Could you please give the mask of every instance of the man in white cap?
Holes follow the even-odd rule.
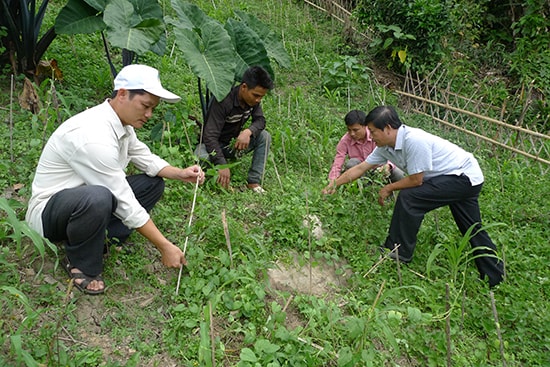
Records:
[[[204,173],[195,165],[184,169],[175,167],[151,152],[149,148],[137,138],[134,129],[142,127],[152,115],[153,111],[162,99],[170,103],[178,102],[181,98],[162,87],[157,69],[143,65],[130,65],[123,68],[114,80],[114,92],[112,98],[67,120],[50,137],[41,155],[34,178],[26,219],[30,226],[47,238],[53,241],[64,241],[67,256],[63,262],[65,269],[74,280],[75,286],[87,294],[99,294],[105,291],[105,283],[102,278],[104,248],[107,242],[124,242],[134,229],[155,245],[161,254],[163,265],[177,268],[187,263],[183,251],[166,238],[159,230],[149,216],[149,212],[160,198],[164,190],[163,178],[179,180],[185,182],[204,182]],[[144,174],[126,176],[125,169],[130,162]]]

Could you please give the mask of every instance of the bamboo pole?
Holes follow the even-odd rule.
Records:
[[[423,111],[414,110],[414,112],[418,113],[431,118],[443,124],[454,128],[458,130],[474,136],[480,139],[514,152],[522,155],[532,159],[536,161],[550,165],[550,161],[543,158],[539,157],[502,143],[490,138],[484,136],[453,124],[438,118],[434,117],[429,114],[422,112]]]
[[[332,17],[341,22],[345,24],[349,22],[349,17],[353,14],[346,9],[337,4],[333,1],[331,3],[344,12],[348,19],[343,19],[335,15],[334,13],[330,12],[322,7],[308,0],[304,0],[305,3],[315,8],[320,11],[324,12],[328,14]],[[352,30],[364,37],[368,39],[371,39],[365,33],[361,32],[356,28],[355,27],[351,27]]]
[[[229,231],[226,216],[226,214],[225,207],[222,211],[221,215],[223,228],[226,241],[226,244],[229,252],[230,260],[230,267],[233,268],[233,262],[232,247],[231,245]]]
[[[444,108],[457,112],[461,113],[483,120],[489,122],[514,130],[518,131],[537,137],[545,139],[550,139],[550,136],[517,126],[513,125],[485,116],[481,115],[465,110],[432,100],[427,98],[421,97],[405,92],[396,90],[395,92],[401,95],[438,106]]]
[[[495,322],[496,329],[499,342],[499,348],[502,360],[502,366],[505,367],[507,366],[506,361],[504,350],[504,345],[501,333],[500,325],[498,317],[494,295],[493,291],[490,291],[490,295],[492,310]]]
[[[451,327],[450,318],[451,314],[450,299],[450,290],[449,285],[450,284],[446,283],[446,307],[445,328],[446,340],[447,350],[446,355],[447,367],[452,367],[452,349],[451,351],[452,346],[451,339]]]

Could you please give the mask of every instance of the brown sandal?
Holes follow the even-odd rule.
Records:
[[[61,262],[63,267],[69,276],[73,281],[74,286],[84,293],[90,295],[94,295],[103,294],[105,290],[105,283],[100,274],[94,277],[89,276],[81,272],[71,272],[75,267],[70,264],[69,260],[65,257]],[[91,290],[86,287],[94,280],[98,281],[103,282],[104,288],[99,290]],[[82,279],[82,282],[78,283],[74,280]]]

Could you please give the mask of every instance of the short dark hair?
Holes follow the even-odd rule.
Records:
[[[383,130],[387,125],[395,129],[399,128],[403,124],[399,117],[394,107],[390,106],[378,106],[368,113],[365,119],[366,124],[372,124],[378,129]]]
[[[131,89],[133,90],[128,90],[129,94],[129,99],[131,99],[136,95],[143,95],[149,92],[147,92],[143,89]],[[111,99],[113,99],[116,97],[118,90],[116,90],[112,92]]]
[[[273,81],[269,73],[265,69],[260,66],[252,66],[247,69],[244,73],[242,77],[242,83],[245,83],[248,87],[252,89],[258,86],[258,85],[266,89],[271,90],[274,86]]]
[[[346,126],[350,126],[357,123],[363,126],[367,125],[366,124],[366,119],[365,121],[366,116],[365,112],[364,112],[360,110],[351,110],[345,115],[344,119]]]

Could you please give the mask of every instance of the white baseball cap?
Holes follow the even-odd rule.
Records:
[[[120,89],[133,90],[137,90],[141,89],[153,95],[157,96],[163,100],[170,103],[177,103],[181,98],[177,95],[163,88],[161,84],[158,70],[146,65],[133,64],[123,67],[114,80],[114,90],[116,91]]]

